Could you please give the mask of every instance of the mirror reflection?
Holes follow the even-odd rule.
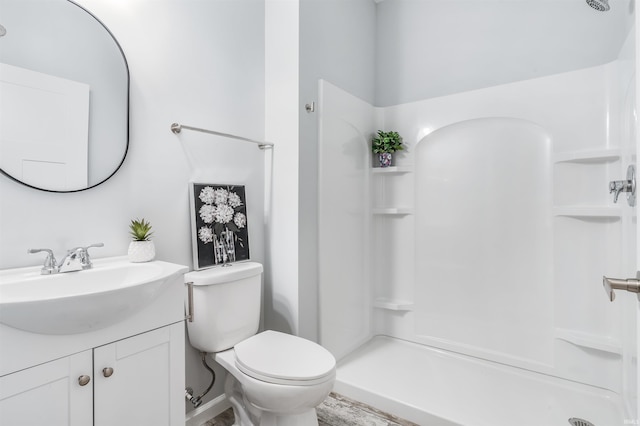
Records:
[[[83,190],[102,183],[115,173],[122,163],[128,147],[128,111],[129,75],[126,60],[120,46],[105,26],[95,17],[77,4],[67,0],[0,0],[0,24],[5,31],[0,31],[0,171],[11,178],[34,188],[50,191],[69,192]]]

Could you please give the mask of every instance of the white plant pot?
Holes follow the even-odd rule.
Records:
[[[153,241],[131,241],[128,250],[128,257],[131,262],[138,263],[152,261],[155,257],[155,247]]]

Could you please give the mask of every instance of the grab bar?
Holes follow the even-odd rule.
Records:
[[[181,131],[183,129],[206,133],[229,138],[257,144],[260,149],[264,149],[273,148],[274,143],[264,141],[260,141],[247,138],[240,136],[235,135],[206,129],[184,125],[177,123],[171,123],[171,131],[175,134],[179,134]]]

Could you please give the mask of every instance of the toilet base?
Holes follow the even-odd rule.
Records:
[[[292,413],[288,414],[280,413],[274,413],[262,410],[249,403],[243,395],[240,384],[233,375],[228,373],[225,382],[225,394],[232,407],[235,419],[234,426],[318,426],[317,415],[315,408],[312,408],[301,413]]]

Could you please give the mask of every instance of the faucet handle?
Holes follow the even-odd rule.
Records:
[[[81,256],[88,255],[88,250],[89,248],[98,247],[103,247],[105,243],[96,243],[86,246],[81,246],[75,247],[67,251],[67,254],[70,255],[74,253],[76,253]]]
[[[28,249],[27,252],[31,254],[42,252],[46,252],[47,253],[41,273],[43,275],[47,275],[52,274],[57,272],[56,260],[52,250],[45,248],[40,248],[38,249]]]
[[[104,247],[104,243],[100,242],[101,243],[96,243],[89,245],[83,248],[86,252],[89,248],[98,247]]]
[[[105,243],[96,243],[83,247],[79,247],[77,250],[81,251],[79,253],[83,267],[83,269],[89,269],[93,266],[92,265],[89,253],[89,248],[98,247],[103,247]]]

